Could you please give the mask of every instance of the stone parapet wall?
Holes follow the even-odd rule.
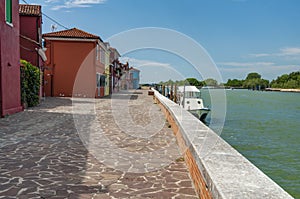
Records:
[[[215,198],[221,199],[234,198],[276,198],[288,199],[292,197],[248,160],[233,148],[208,127],[192,115],[173,102],[155,90],[154,97],[155,101],[161,108],[165,115],[167,120],[173,131],[182,154],[184,158],[194,184],[195,189],[199,197],[204,199]]]
[[[212,198],[210,193],[200,171],[194,158],[193,155],[188,147],[188,145],[182,135],[180,131],[179,127],[166,107],[156,98],[156,102],[161,108],[161,109],[164,113],[168,122],[172,129],[176,137],[177,143],[183,156],[191,177],[192,178],[195,189],[196,192],[201,199],[208,199]]]

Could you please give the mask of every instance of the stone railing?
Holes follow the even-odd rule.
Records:
[[[188,168],[196,190],[200,198],[215,198],[219,199],[246,198],[267,198],[286,199],[293,198],[278,185],[237,151],[221,138],[213,131],[192,115],[170,100],[162,95],[154,89],[154,99],[166,116],[166,118],[173,131]]]

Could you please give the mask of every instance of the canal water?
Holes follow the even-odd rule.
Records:
[[[226,90],[227,110],[226,118],[221,137],[242,154],[295,198],[300,198],[300,93],[267,92],[244,90]],[[209,91],[201,89],[203,98],[204,98],[206,105],[210,105]]]

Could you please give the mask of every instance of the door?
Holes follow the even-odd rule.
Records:
[[[53,95],[53,84],[52,79],[53,81],[53,75],[47,71],[45,69],[44,74],[44,88],[45,96],[48,97],[52,97]]]

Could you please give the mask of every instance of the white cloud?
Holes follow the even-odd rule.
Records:
[[[70,1],[74,4],[80,5],[85,4],[98,4],[103,3],[106,1],[104,0],[72,0],[74,1]]]
[[[45,0],[45,3],[51,3],[58,2],[60,0]]]
[[[281,48],[278,53],[263,53],[253,54],[249,54],[249,56],[254,57],[300,57],[300,48],[298,47],[287,47],[285,48]]]
[[[158,62],[147,60],[141,60],[133,58],[126,57],[122,57],[121,56],[120,61],[124,63],[125,62],[129,62],[130,66],[132,66],[136,68],[138,68],[144,66],[154,66],[167,67],[171,67],[169,63],[164,63]]]
[[[300,56],[300,48],[294,47],[290,47],[288,48],[284,48],[280,49],[281,53],[279,53],[283,56],[294,56],[292,55]]]
[[[252,57],[251,61],[241,62],[221,62],[217,63],[222,74],[224,79],[235,78],[245,78],[246,74],[252,72],[257,72],[261,74],[263,78],[269,79],[269,80],[273,79],[282,74],[286,74],[291,72],[300,70],[300,65],[298,65],[300,58],[300,47],[284,47],[286,48],[281,48],[274,52],[270,53],[249,54],[246,58]]]
[[[143,60],[127,57],[121,57],[120,60],[122,63],[129,62],[130,67],[133,67],[140,70],[141,72],[141,83],[153,83],[162,81],[166,81],[170,79],[175,80],[181,80],[185,78],[181,73],[174,68],[171,64],[167,63],[158,62],[149,60]]]
[[[277,65],[273,64],[275,65],[263,67],[257,66],[258,67],[253,66],[248,68],[246,67],[234,67],[236,68],[228,67],[224,67],[220,68],[220,71],[222,75],[224,80],[237,78],[235,79],[245,79],[248,73],[252,72],[256,72],[262,75],[262,78],[270,80],[274,79],[278,76],[300,70],[300,65]]]
[[[254,57],[266,57],[270,56],[270,54],[264,53],[261,53],[257,54],[249,54],[249,56]]]
[[[94,4],[102,4],[106,2],[106,0],[69,0],[65,2],[63,2],[65,3],[61,5],[57,5],[53,7],[52,6],[52,10],[58,10],[64,8],[75,8],[82,7],[80,8],[85,7],[90,7]],[[52,2],[56,2],[56,0],[47,0],[51,3]]]
[[[256,67],[260,66],[258,67],[268,66],[272,66],[275,64],[271,62],[219,62],[221,63],[217,63],[217,65],[224,66],[242,67]]]

